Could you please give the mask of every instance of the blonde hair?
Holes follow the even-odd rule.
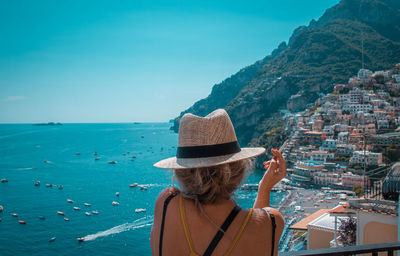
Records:
[[[221,200],[226,200],[230,199],[234,191],[237,189],[244,178],[246,169],[251,167],[251,161],[247,159],[248,160],[242,160],[226,164],[209,167],[175,170],[175,174],[182,191],[182,193],[185,197],[193,199],[197,202],[204,204],[210,204],[217,203]]]

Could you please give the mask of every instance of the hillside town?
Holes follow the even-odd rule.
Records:
[[[284,151],[286,157],[293,167],[289,170],[291,181],[306,186],[329,186],[337,188],[352,189],[355,184],[367,185],[371,182],[367,174],[377,169],[387,167],[400,157],[400,63],[391,70],[374,72],[362,68],[355,77],[350,78],[348,83],[335,85],[333,93],[321,97],[311,106],[303,112],[288,116],[288,129],[292,132]]]
[[[357,75],[349,79],[348,83],[335,85],[333,93],[322,95],[314,104],[310,104],[305,111],[298,113],[285,113],[287,120],[287,129],[290,135],[282,148],[288,163],[288,179],[284,181],[286,188],[292,188],[289,195],[281,205],[280,210],[285,217],[287,223],[281,240],[280,251],[293,251],[393,242],[397,241],[398,227],[398,205],[400,173],[400,64],[397,64],[392,70],[374,72],[366,69],[360,69]]]

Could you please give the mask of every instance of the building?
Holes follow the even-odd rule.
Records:
[[[368,144],[370,144],[376,146],[391,146],[400,147],[400,132],[396,132],[392,133],[387,133],[383,134],[375,135],[368,136],[367,140]]]
[[[328,186],[333,184],[336,185],[340,184],[341,180],[341,175],[335,172],[331,172],[325,169],[321,170],[323,171],[317,172],[315,173],[314,178],[314,183],[321,186]]]
[[[309,131],[304,134],[305,140],[308,143],[312,145],[322,145],[322,143],[326,138],[326,134],[323,132]]]
[[[382,153],[376,153],[368,151],[354,151],[353,154],[353,156],[351,157],[349,162],[352,164],[359,164],[363,166],[364,166],[365,163],[370,166],[378,165],[382,164]]]
[[[362,176],[354,174],[350,172],[348,172],[342,175],[342,185],[345,187],[352,188],[354,185],[359,184],[366,186],[369,184],[369,180],[367,176]]]
[[[355,146],[351,144],[339,144],[337,145],[336,156],[341,157],[347,157],[352,155],[355,149]]]
[[[347,132],[340,132],[338,135],[338,144],[347,144],[349,136],[349,132],[345,131]]]
[[[349,206],[346,208],[356,213],[357,224],[356,245],[362,245],[397,242],[398,240],[398,205],[395,201],[381,200],[359,199],[354,198],[349,200]]]
[[[359,70],[357,75],[358,79],[363,80],[365,80],[373,75],[373,72],[367,69],[361,69]]]
[[[312,160],[317,162],[321,162],[325,163],[328,157],[328,151],[312,151],[311,154],[311,158]]]

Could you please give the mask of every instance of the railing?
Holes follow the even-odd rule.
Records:
[[[369,253],[373,256],[378,256],[378,252],[387,252],[387,256],[393,256],[395,251],[400,250],[400,242],[393,243],[375,244],[366,245],[350,246],[335,248],[320,249],[300,251],[290,252],[282,252],[277,255],[282,256],[303,256],[307,255],[312,256],[322,255],[327,256],[340,256],[353,255]]]

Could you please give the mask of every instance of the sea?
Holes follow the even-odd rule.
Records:
[[[0,255],[151,255],[150,234],[153,218],[155,200],[160,191],[173,184],[173,172],[152,167],[155,162],[175,155],[179,136],[170,129],[171,123],[116,123],[114,124],[71,124],[40,126],[29,124],[0,124],[0,179],[7,179],[8,182],[0,183],[0,204],[4,209],[0,214]],[[256,196],[256,191],[239,190],[233,197],[242,208],[250,208]],[[247,176],[244,183],[258,183],[263,174],[263,170],[252,170]],[[271,192],[271,204],[278,204],[285,195],[285,192]],[[76,238],[85,238],[85,242],[78,242]],[[138,187],[129,187],[134,183],[138,183]],[[139,186],[145,186],[148,190],[141,190]],[[24,220],[27,224],[20,224],[18,220]],[[136,213],[136,209],[147,209]],[[40,180],[40,186],[33,185]],[[71,199],[74,203],[69,203],[66,199]],[[120,205],[112,205],[113,200]],[[82,210],[73,210],[77,206]],[[58,215],[59,210],[65,215]],[[46,184],[54,184],[48,188]],[[87,217],[86,212],[92,214]],[[19,217],[14,217],[15,212]]]

